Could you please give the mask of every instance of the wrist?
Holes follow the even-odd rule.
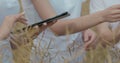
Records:
[[[96,15],[98,18],[100,23],[107,22],[105,19],[104,15],[104,11],[99,11],[101,12],[96,13]]]

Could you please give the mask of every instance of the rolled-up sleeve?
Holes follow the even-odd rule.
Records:
[[[105,0],[90,0],[90,13],[94,13],[98,11],[104,10],[106,7]]]
[[[13,63],[12,51],[10,45],[9,41],[7,40],[2,40],[4,41],[0,41],[0,63]]]

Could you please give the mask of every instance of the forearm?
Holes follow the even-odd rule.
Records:
[[[101,16],[100,17],[101,13],[95,13],[97,14],[93,14],[81,17],[73,19],[60,21],[54,24],[54,25],[50,27],[52,30],[53,31],[57,34],[60,35],[65,35],[66,33],[66,31],[70,31],[70,33],[74,33],[79,32],[86,29],[96,25],[102,22],[103,20]],[[38,13],[43,20],[54,16],[56,15],[55,11],[53,9],[48,0],[32,0],[33,3]]]
[[[52,28],[53,31],[57,32],[57,34],[62,33],[59,35],[63,35],[68,31],[70,31],[68,32],[72,34],[73,33],[80,32],[89,28],[98,24],[102,23],[103,21],[103,20],[100,16],[99,14],[92,14],[90,15],[89,15],[77,18],[68,20],[60,21],[53,25]]]
[[[50,3],[49,0],[31,0],[35,8],[39,15],[43,20],[56,16],[56,12],[55,12]]]
[[[102,12],[98,12],[100,13],[96,13],[84,16],[80,17],[77,21],[76,19],[75,21],[76,25],[75,23],[77,29],[75,30],[81,31],[92,27],[104,22],[104,19],[102,17]]]

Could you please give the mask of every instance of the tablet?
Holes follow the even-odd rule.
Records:
[[[28,26],[23,28],[22,30],[24,30],[35,26],[39,26],[39,27],[43,25],[43,23],[48,23],[59,20],[60,19],[70,16],[71,15],[67,12],[65,12],[61,14],[56,16],[42,21]]]

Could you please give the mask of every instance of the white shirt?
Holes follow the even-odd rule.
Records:
[[[103,10],[113,5],[120,4],[120,0],[91,0],[90,3],[90,13],[93,13],[98,11]],[[110,23],[111,26],[113,30],[118,26],[119,22],[114,22],[116,23]],[[120,44],[116,44],[118,45],[116,46],[120,48]]]
[[[42,33],[40,34],[38,38],[40,39],[35,40],[34,44],[39,46],[39,43],[41,43],[41,47],[46,47],[44,46],[50,45],[48,44],[52,41],[50,48],[52,48],[52,54],[56,55],[54,53],[54,52],[61,51],[66,51],[69,44],[73,43],[73,42],[77,37],[79,33],[79,41],[82,41],[81,34],[82,36],[81,32],[74,34],[72,34],[68,36],[63,36],[59,37],[55,36],[53,32],[49,29],[47,29]],[[49,0],[52,5],[52,6],[58,15],[59,14],[67,11],[72,15],[67,18],[64,19],[71,19],[75,18],[80,17],[81,12],[82,0]],[[33,23],[41,21],[41,19],[37,12],[36,11],[31,1],[32,0],[22,0],[23,5],[26,17],[29,21],[27,21],[31,24],[33,24]],[[67,56],[65,55],[69,56],[69,53],[63,53],[65,54],[61,54],[61,56]],[[60,54],[59,55],[60,57]]]
[[[18,0],[0,0],[0,24],[1,24],[5,16],[6,16],[18,13],[19,11],[19,5]]]
[[[57,14],[59,14],[67,11],[72,15],[65,19],[71,19],[75,18],[80,17],[81,12],[82,0],[56,0],[58,1],[54,0],[50,0],[51,3],[53,7]],[[58,37],[53,34],[51,30],[47,29],[46,31],[45,29],[45,33],[46,34],[42,33],[39,35],[39,38],[42,38],[41,42],[45,42],[43,43],[47,42],[51,42],[50,41],[52,38],[56,44],[56,46],[57,44],[59,48],[63,50],[66,49],[66,45],[69,43],[71,43],[77,38],[78,34],[78,33],[70,35],[69,40],[66,38],[68,36],[64,36]],[[34,8],[33,3],[32,5],[31,0],[22,0],[23,2],[22,1],[24,9],[26,17],[27,18],[29,23],[32,24],[36,22],[42,21],[41,20],[41,18],[40,17]],[[44,38],[42,37],[40,37],[44,34]],[[81,37],[80,40],[82,40]],[[81,36],[81,31],[80,34]],[[37,43],[38,45],[38,42]]]

